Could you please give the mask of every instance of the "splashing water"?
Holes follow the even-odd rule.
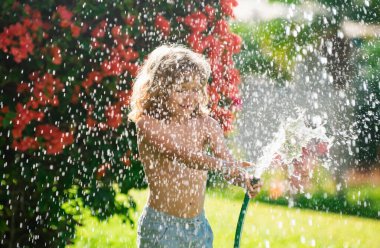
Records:
[[[273,141],[263,149],[263,155],[259,158],[254,167],[247,168],[246,171],[249,175],[252,175],[256,178],[260,178],[262,174],[272,166],[275,159],[279,157],[284,164],[291,165],[293,160],[302,157],[303,149],[309,147],[312,145],[322,144],[319,151],[317,151],[317,155],[328,155],[329,150],[332,145],[334,139],[327,136],[325,126],[324,128],[324,123],[320,123],[314,127],[314,128],[306,125],[305,116],[305,110],[298,110],[298,117],[294,119],[292,118],[287,118],[286,121],[282,122],[277,133],[276,133]],[[322,164],[325,168],[329,169],[329,165],[328,160]]]

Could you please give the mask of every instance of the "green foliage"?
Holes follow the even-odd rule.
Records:
[[[357,58],[357,63],[358,77],[354,80],[353,88],[356,92],[355,114],[356,120],[355,130],[358,136],[355,147],[356,155],[362,166],[367,167],[368,163],[372,163],[376,161],[380,161],[380,154],[379,150],[380,144],[380,77],[379,73],[380,69],[380,39],[365,41],[359,51]]]
[[[291,80],[293,75],[293,70],[297,60],[306,60],[310,52],[308,47],[313,46],[318,42],[318,32],[320,28],[317,23],[303,23],[285,19],[276,19],[266,22],[261,22],[257,24],[249,23],[235,23],[232,26],[233,31],[241,36],[243,40],[243,49],[235,58],[236,64],[243,73],[258,73],[267,75],[281,83]]]

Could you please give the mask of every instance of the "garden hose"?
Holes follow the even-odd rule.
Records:
[[[248,205],[250,199],[248,193],[249,192],[246,192],[239,216],[238,220],[237,225],[235,236],[234,244],[234,248],[240,248],[240,241],[243,228],[244,220]],[[253,185],[258,183],[260,179],[254,178],[251,180],[251,184]]]

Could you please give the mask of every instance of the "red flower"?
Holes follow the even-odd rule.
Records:
[[[105,110],[105,115],[107,119],[107,125],[112,128],[117,128],[122,122],[122,115],[121,111],[120,106],[116,105],[110,105],[112,106],[107,106]]]
[[[124,19],[124,23],[130,26],[133,26],[134,23],[136,18],[134,15],[128,14]]]
[[[60,16],[61,19],[66,20],[71,20],[72,16],[73,16],[72,12],[67,9],[66,6],[60,5],[57,7],[57,11]]]
[[[72,132],[66,132],[61,134],[61,138],[60,139],[64,146],[66,146],[72,144],[74,141],[74,136]]]
[[[46,152],[47,154],[56,155],[60,153],[62,153],[63,149],[63,147],[61,145],[57,144],[50,143],[46,143],[45,146]]]
[[[47,140],[53,139],[58,137],[61,132],[58,127],[55,126],[50,124],[41,124],[36,127],[36,134],[37,136],[41,136]]]
[[[213,107],[213,112],[220,121],[222,125],[224,131],[227,132],[232,130],[232,124],[234,117],[233,113],[229,110],[224,108],[219,107],[215,106],[217,107]]]
[[[184,23],[188,26],[189,26],[193,33],[194,32],[202,32],[206,30],[207,28],[207,18],[205,14],[201,12],[197,11],[199,12],[195,12],[185,17]]]
[[[126,34],[125,34],[121,37],[121,41],[120,43],[126,46],[133,46],[135,42],[135,40],[133,38]]]
[[[0,111],[0,112],[5,114],[9,112],[9,107],[7,106],[5,106],[1,108]]]
[[[31,37],[29,33],[24,34],[26,35],[20,37],[19,41],[20,49],[21,49],[29,53],[29,54],[33,54],[34,45]]]
[[[33,119],[37,119],[35,120],[40,121],[44,118],[45,114],[44,112],[40,112],[32,111],[33,117]]]
[[[62,152],[64,147],[68,145],[73,143],[73,134],[69,132],[64,133],[57,127],[53,125],[49,124],[41,124],[43,125],[38,125],[36,128],[36,136],[40,136],[44,138],[45,140],[44,146],[46,150],[47,154],[55,154],[60,153]]]
[[[98,180],[99,179],[100,179],[105,176],[107,170],[111,168],[111,165],[108,163],[107,163],[100,165],[98,168],[96,176]]]
[[[229,82],[229,84],[238,85],[240,82],[240,71],[238,69],[232,68],[228,70],[228,73],[226,77]]]
[[[12,131],[12,135],[14,139],[21,138],[22,136],[22,132],[24,128],[20,127],[16,128],[13,128]]]
[[[127,150],[126,154],[125,154],[121,160],[125,166],[125,167],[129,168],[131,165],[130,154],[131,156],[131,150]]]
[[[37,37],[36,32],[42,25],[41,15],[39,11],[31,11],[31,9],[27,4],[25,7],[26,15],[31,16],[31,20],[29,17],[22,18],[21,21],[4,28],[4,31],[0,35],[0,49],[7,53],[9,53],[15,58],[13,58],[15,62],[19,63],[28,57],[28,54],[33,54],[34,45],[32,37],[33,38]]]
[[[146,27],[144,25],[140,25],[139,27],[138,25],[138,29],[140,33],[144,34],[146,31]]]
[[[101,81],[103,78],[102,74],[100,72],[96,71],[93,71],[89,73],[88,76],[89,79],[97,83],[101,82]]]
[[[15,62],[19,63],[23,60],[27,58],[27,52],[25,50],[14,47],[11,47],[11,54],[13,55],[14,59]]]
[[[39,106],[37,101],[32,99],[30,100],[26,103],[26,107],[29,108],[31,107],[33,109],[37,109],[38,107]]]
[[[70,26],[71,24],[71,19],[73,15],[73,13],[66,8],[66,6],[61,5],[57,7],[57,12],[59,15],[61,19],[61,21],[60,25],[62,28],[66,28]]]
[[[136,63],[128,63],[125,65],[125,69],[130,73],[131,73],[132,78],[133,77],[136,77],[137,75],[137,74],[139,67]]]
[[[32,31],[36,31],[43,26],[43,24],[41,16],[41,12],[37,10],[34,10],[32,13],[32,21],[30,27],[30,28]]]
[[[206,5],[205,8],[205,12],[206,12],[208,16],[210,21],[213,21],[215,17],[215,9],[209,5]]]
[[[15,24],[9,26],[8,30],[5,30],[9,32],[8,34],[12,35],[13,36],[21,36],[28,32],[27,31],[26,27],[23,24],[22,26],[19,22]]]
[[[91,117],[87,117],[86,120],[86,124],[89,128],[94,127],[96,126],[97,122],[96,120]]]
[[[58,103],[57,102],[58,98],[53,94],[60,91],[64,88],[64,86],[59,79],[54,78],[50,73],[46,73],[41,77],[40,78],[38,74],[39,73],[35,72],[31,74],[30,73],[29,77],[34,83],[34,87],[32,91],[33,97],[35,98],[39,105],[44,106],[48,104],[52,104],[53,106]]]
[[[100,22],[96,28],[92,30],[91,35],[92,37],[97,38],[103,38],[105,35],[105,31],[107,30],[105,30],[107,26],[107,22],[105,21],[101,21],[103,22]]]
[[[94,82],[97,83],[101,82],[102,78],[103,80],[103,76],[100,72],[94,71],[93,71],[88,74],[86,79],[82,82],[82,86],[86,89],[92,86]]]
[[[56,46],[52,46],[50,51],[52,56],[52,62],[53,64],[58,65],[62,63],[62,59],[61,52],[60,48]]]
[[[163,16],[159,14],[158,14],[155,19],[155,23],[154,24],[156,28],[160,30],[160,31],[164,33],[164,35],[169,35],[170,31],[170,22]]]
[[[231,95],[232,105],[234,108],[234,109],[238,108],[236,109],[241,109],[242,107],[242,99],[238,97],[234,96],[232,96]]]
[[[107,60],[103,61],[101,65],[102,73],[105,76],[118,76],[122,74],[123,72],[123,68],[119,57],[115,57],[111,60]]]
[[[231,33],[226,36],[226,41],[228,45],[229,43],[228,49],[229,47],[233,54],[234,52],[235,54],[240,52],[241,44],[242,44],[242,40],[240,36],[236,34],[232,33]]]
[[[27,136],[29,137],[24,137],[21,141],[13,140],[12,146],[11,146],[14,150],[23,152],[29,149],[31,149],[35,150],[39,148],[39,143],[34,139],[36,138],[31,137]]]
[[[135,51],[131,48],[129,48],[125,51],[126,50],[121,51],[123,52],[122,55],[126,61],[128,61],[135,60],[139,58],[139,53]]]
[[[202,40],[203,37],[202,36],[200,33],[195,32],[193,33],[192,33],[188,36],[187,41],[190,46],[195,52],[202,53],[208,45],[207,40]]]
[[[229,29],[228,24],[225,20],[221,20],[217,21],[214,27],[213,33],[218,35],[223,36],[229,33]]]
[[[220,1],[221,11],[227,16],[235,17],[234,16],[233,11],[233,7],[236,7],[238,4],[237,0],[222,0]]]
[[[76,38],[79,37],[81,29],[81,28],[73,24],[71,24],[70,29],[71,27],[71,31],[72,37]]]
[[[101,47],[101,43],[95,40],[91,41],[91,47],[92,49],[99,48]]]
[[[16,92],[18,93],[29,92],[30,88],[28,84],[26,83],[21,83],[17,85]]]
[[[129,106],[130,102],[131,94],[132,94],[132,90],[127,90],[129,91],[117,91],[116,95],[119,99],[119,101],[121,104],[121,106]]]
[[[58,106],[59,104],[59,100],[57,96],[55,95],[54,94],[52,101],[50,102],[52,106]]]
[[[221,97],[220,96],[216,87],[212,85],[210,85],[206,88],[208,89],[208,93],[209,97],[212,102],[217,104],[219,101]]]
[[[100,122],[99,122],[97,126],[99,129],[99,130],[103,131],[107,130],[108,127],[106,123]]]
[[[111,32],[112,36],[115,38],[116,38],[120,37],[121,33],[121,26],[117,25],[117,26],[112,27]]]
[[[0,33],[0,49],[4,50],[2,51],[6,53],[8,52],[8,46],[9,46],[13,43],[12,39],[8,38],[10,37],[5,31],[2,33]]]
[[[22,104],[18,103],[16,105],[16,111],[17,115],[16,116],[12,121],[13,125],[12,134],[14,139],[20,138],[22,136],[22,132],[29,123],[34,119],[40,121],[44,118],[44,114],[43,112],[39,112],[27,109],[28,106],[24,107]]]
[[[79,85],[75,85],[73,91],[70,101],[71,103],[76,104],[78,103],[79,99],[80,87]]]

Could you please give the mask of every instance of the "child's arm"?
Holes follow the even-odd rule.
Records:
[[[249,162],[244,161],[240,162],[236,162],[225,143],[225,139],[223,133],[223,131],[217,121],[210,117],[207,117],[206,125],[206,130],[209,144],[214,156],[228,161],[235,161],[232,167],[228,173],[223,173],[224,178],[228,181],[237,186],[243,187],[247,188],[249,197],[252,198],[257,194],[263,184],[260,182],[254,185],[251,184],[251,180],[246,177],[246,173],[239,170],[239,167],[247,167],[254,166],[254,164]]]
[[[175,141],[173,134],[170,129],[170,126],[166,125],[161,121],[151,117],[143,115],[136,123],[139,135],[142,140],[158,149],[162,153],[172,159],[176,159],[191,168],[201,170],[207,170],[222,171],[223,167],[227,166],[231,167],[234,162],[228,162],[208,155],[202,152],[195,151],[192,147],[183,146],[179,146]]]
[[[250,197],[254,197],[257,193],[261,186],[261,184],[252,185],[249,178],[246,177],[246,174],[241,172],[237,167],[242,167],[251,166],[252,164],[248,162],[239,162],[235,161],[223,142],[223,132],[218,125],[210,134],[210,140],[215,156],[221,157],[222,159],[210,156],[201,152],[195,151],[192,147],[184,146],[179,146],[175,141],[169,126],[165,125],[163,122],[148,116],[143,116],[136,122],[139,139],[151,145],[157,149],[163,154],[173,159],[176,159],[185,164],[191,168],[201,170],[210,170],[222,172],[226,179],[232,179],[232,183],[235,185],[247,188]]]
[[[225,143],[225,139],[223,133],[223,131],[217,121],[210,117],[207,117],[206,124],[206,129],[208,141],[212,152],[215,157],[228,161],[233,162],[233,166],[238,167],[247,167],[254,166],[254,164],[246,161],[238,162],[236,161],[228,148]],[[234,170],[229,173],[223,175],[226,180],[230,180],[235,177],[239,170]]]
[[[207,117],[205,121],[204,119],[205,125],[206,135],[212,152],[214,156],[228,161],[235,161],[235,160],[230,151],[227,147],[225,143],[225,139],[223,133],[223,131],[220,126],[216,120],[210,117]]]

